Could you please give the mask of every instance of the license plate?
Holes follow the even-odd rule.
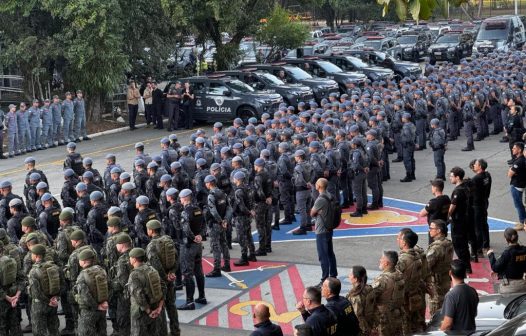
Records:
[[[438,56],[439,56],[443,53],[439,52],[435,52],[434,54]]]

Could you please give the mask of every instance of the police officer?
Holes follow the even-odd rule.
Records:
[[[68,153],[64,162],[63,166],[66,170],[66,168],[71,168],[76,174],[80,176],[84,173],[83,163],[83,159],[81,155],[81,154],[76,152],[76,144],[73,142],[69,142],[67,145],[67,149]]]
[[[10,241],[18,245],[19,240],[23,234],[21,224],[22,220],[27,214],[23,212],[23,204],[21,200],[17,198],[13,198],[9,203],[9,210],[11,214],[11,218],[7,221],[7,225],[6,227],[8,236]]]
[[[474,150],[474,142],[473,133],[475,113],[475,107],[472,101],[471,102],[471,97],[470,93],[465,93],[463,96],[463,101],[462,114],[464,125],[465,135],[467,139],[467,146],[461,149],[464,151],[470,151]]]
[[[142,195],[136,198],[136,208],[138,211],[135,217],[134,222],[137,244],[135,245],[146,247],[149,241],[149,240],[146,234],[146,223],[151,220],[159,220],[155,211],[149,208],[150,201],[147,196]]]
[[[62,187],[61,194],[62,203],[65,207],[69,207],[74,208],[76,204],[77,198],[77,194],[75,188],[79,182],[78,178],[75,173],[72,169],[69,168],[64,170],[63,175],[64,173],[64,182]]]
[[[255,211],[253,210],[253,203],[254,201],[245,184],[246,175],[242,172],[237,172],[234,177],[234,184],[235,186],[234,197],[233,218],[239,238],[239,242],[241,249],[241,257],[237,262],[233,262],[235,266],[245,266],[249,264],[249,261],[257,261],[255,254],[255,249],[250,228],[251,218],[255,216]],[[251,255],[247,256],[249,251]]]
[[[417,149],[420,150],[426,149],[426,126],[428,115],[428,109],[427,104],[423,96],[423,92],[420,90],[416,90],[414,93],[414,109],[415,113],[416,127]]]
[[[356,199],[356,210],[350,215],[353,217],[361,217],[367,213],[366,177],[369,169],[367,160],[366,159],[366,153],[362,146],[363,144],[359,137],[354,137],[351,141],[351,151],[350,170],[352,171],[353,177],[352,188],[354,196]]]
[[[85,100],[83,97],[83,92],[80,90],[76,90],[76,97],[73,102],[74,104],[74,133],[75,141],[78,142],[82,137],[82,140],[92,140],[87,136],[86,129],[86,113]]]
[[[336,333],[338,320],[336,316],[321,303],[321,292],[319,288],[315,287],[308,287],[303,291],[302,301],[297,303],[296,308],[302,315],[302,317],[306,325],[310,326],[313,335],[326,336],[334,335]]]
[[[178,190],[188,189],[191,188],[191,180],[188,174],[182,167],[181,163],[177,161],[178,162],[173,162],[170,166],[171,175],[172,175],[171,185]]]
[[[99,256],[105,240],[105,236],[107,232],[107,213],[108,207],[103,198],[103,194],[99,191],[95,191],[90,194],[90,202],[92,207],[89,211],[87,217],[86,223],[86,227],[90,243],[93,247]]]
[[[377,139],[377,130],[371,129],[366,132],[367,144],[366,142],[365,149],[369,163],[369,169],[367,173],[367,184],[372,194],[372,204],[366,209],[371,210],[376,210],[383,205],[383,189],[381,185],[382,181],[380,168],[382,164],[381,150],[380,145]]]
[[[53,123],[53,117],[49,99],[44,99],[44,105],[41,110],[42,127],[41,140],[41,145],[43,149],[51,148],[55,146],[53,142],[53,135],[52,131]]]
[[[146,192],[146,181],[148,180],[148,176],[147,174],[145,161],[143,159],[139,159],[134,162],[135,169],[133,173],[133,177],[136,188],[138,193],[144,195]],[[149,164],[152,162],[148,163]]]
[[[327,301],[326,306],[333,314],[337,316],[337,327],[335,335],[352,335],[356,336],[360,335],[360,329],[359,322],[355,313],[354,312],[351,302],[346,298],[340,295],[341,287],[341,282],[337,278],[329,277],[323,282],[321,289],[321,294]]]
[[[9,335],[18,336],[22,335],[20,324],[20,319],[21,311],[18,303],[25,286],[24,276],[19,262],[7,253],[3,241],[0,241],[0,268],[3,272],[2,286],[0,288],[0,293],[5,297],[0,303],[0,312],[1,310],[0,323],[1,327],[0,332],[5,335]]]
[[[256,252],[256,256],[263,256],[267,255],[267,252],[271,252],[271,236],[272,232],[271,227],[271,222],[269,217],[270,213],[269,209],[272,202],[273,181],[270,176],[270,175],[265,167],[265,163],[264,159],[258,158],[254,161],[254,168],[255,174],[253,186],[254,186],[255,216],[256,227],[257,227],[259,238],[259,248]]]
[[[17,198],[21,200],[23,199],[19,196],[12,193],[12,184],[10,180],[5,180],[0,182],[0,189],[2,198],[0,200],[0,226],[6,228],[7,222],[12,216],[9,210],[9,203],[12,199]],[[23,210],[25,212],[27,212],[24,205]]]
[[[52,126],[51,133],[53,144],[51,147],[55,147],[57,145],[64,145],[64,141],[61,137],[62,113],[62,106],[59,98],[57,95],[53,95],[53,100],[50,106],[52,117]]]
[[[47,235],[49,240],[52,241],[57,237],[59,226],[59,216],[61,211],[60,207],[56,207],[53,203],[53,196],[49,193],[45,193],[41,198],[42,203],[44,207],[44,211],[40,213],[38,219],[40,230]]]
[[[31,150],[34,151],[42,149],[41,144],[41,111],[39,107],[39,103],[40,103],[38,99],[34,99],[33,102],[32,107],[28,109],[27,113],[28,115],[30,134],[31,134],[30,138]]]
[[[163,224],[167,233],[171,236],[174,241],[178,256],[179,256],[178,268],[176,270],[176,283],[175,285],[177,290],[181,290],[183,288],[182,279],[182,260],[181,247],[183,243],[182,231],[180,219],[181,214],[183,210],[183,207],[179,201],[178,203],[178,196],[179,192],[176,188],[171,188],[166,191],[166,196],[169,203],[168,216],[163,220]]]
[[[126,288],[131,270],[131,266],[129,263],[129,252],[132,248],[132,239],[127,233],[121,233],[116,236],[115,240],[116,248],[119,254],[118,259],[115,264],[111,265],[110,269],[108,273],[112,295],[115,299],[115,317],[112,321],[112,329],[121,335],[130,335],[130,298],[127,294]]]
[[[12,158],[16,155],[20,155],[19,140],[18,127],[18,123],[16,111],[16,105],[10,103],[9,110],[5,118],[5,126],[7,131],[8,147],[8,158]]]
[[[449,276],[449,270],[451,262],[453,258],[453,246],[451,242],[447,237],[448,230],[446,222],[440,219],[431,220],[429,227],[429,233],[433,241],[429,246],[426,252],[426,257],[428,272],[428,276],[425,278],[429,296],[429,311],[431,316],[441,309],[444,299],[445,294],[451,289],[451,279]]]
[[[325,149],[325,155],[327,159],[327,163],[326,168],[324,173],[324,177],[329,181],[328,189],[327,190],[335,199],[339,199],[339,175],[341,172],[341,161],[342,163],[341,153],[335,149],[335,139],[331,136],[325,138],[323,142]]]
[[[202,210],[192,204],[192,192],[188,189],[183,189],[179,195],[181,204],[184,208],[180,221],[182,230],[183,242],[182,249],[183,273],[185,282],[186,294],[186,303],[178,308],[180,310],[195,310],[195,303],[204,304],[208,304],[205,295],[205,281],[202,266],[202,231],[204,220]],[[197,283],[199,297],[194,300],[195,289]]]
[[[524,274],[526,271],[526,248],[518,243],[518,234],[516,230],[512,228],[506,228],[504,232],[504,237],[508,245],[499,258],[497,259],[493,250],[492,249],[488,250],[487,255],[489,259],[492,271],[498,274],[498,277],[500,281],[499,289],[499,293],[503,294],[508,293],[516,293],[526,291],[526,282],[524,279]]]
[[[70,142],[74,142],[75,140],[73,129],[74,125],[73,126],[74,120],[74,104],[72,100],[72,94],[69,92],[65,92],[65,99],[62,103],[62,111],[63,137],[63,141],[66,143]]]
[[[161,153],[160,153],[162,161],[161,162],[161,166],[165,168],[168,171],[170,171],[170,167],[171,163],[177,161],[178,157],[177,153],[174,149],[170,147],[170,142],[168,138],[165,137],[160,140],[161,146]]]
[[[410,121],[412,116],[408,113],[404,113],[402,117],[403,126],[402,127],[401,137],[402,149],[402,153],[404,165],[406,172],[405,178],[401,179],[400,182],[410,182],[415,180],[415,164],[414,155],[415,145],[416,129],[415,125]]]
[[[300,227],[292,233],[296,235],[306,234],[307,231],[312,231],[311,220],[307,210],[311,202],[309,189],[312,188],[311,179],[312,181],[312,167],[308,161],[306,161],[306,153],[301,149],[296,151],[294,155],[296,163],[293,175],[293,183],[296,193],[295,195],[297,208],[300,218]]]
[[[87,157],[82,160],[82,165],[84,169],[84,173],[90,171],[93,175],[93,179],[92,183],[99,188],[101,192],[103,187],[103,181],[102,177],[100,173],[97,169],[93,168],[93,161],[91,158]]]
[[[232,218],[232,208],[229,202],[227,195],[217,187],[217,181],[215,177],[209,174],[205,179],[206,186],[209,191],[207,198],[207,205],[208,209],[207,216],[208,232],[210,239],[211,248],[214,258],[214,269],[205,276],[208,277],[221,277],[221,270],[227,272],[231,272],[230,263],[230,255],[226,238],[226,232],[228,225]],[[223,255],[224,262],[221,268],[221,255]]]
[[[284,219],[279,224],[291,224],[294,220],[294,205],[292,196],[293,189],[293,185],[291,181],[293,174],[293,164],[290,157],[289,144],[285,142],[281,142],[278,147],[278,150],[280,155],[277,162],[277,177],[279,185],[279,200],[284,210]]]
[[[77,224],[84,230],[87,231],[86,223],[88,214],[91,208],[90,196],[87,190],[86,183],[80,182],[75,186],[75,190],[77,194],[77,200],[75,206],[75,211]]]
[[[444,157],[446,149],[447,139],[445,130],[440,127],[440,123],[439,119],[433,118],[430,123],[431,129],[429,136],[429,144],[433,152],[434,163],[436,168],[436,179],[446,180],[445,175],[446,168],[445,166]]]

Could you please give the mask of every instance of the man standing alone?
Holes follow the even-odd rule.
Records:
[[[128,89],[127,94],[128,114],[129,124],[130,130],[134,130],[136,129],[135,124],[138,111],[138,100],[140,96],[140,93],[136,86],[136,85],[135,81],[131,80]]]

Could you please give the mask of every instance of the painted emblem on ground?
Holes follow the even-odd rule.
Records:
[[[425,204],[397,199],[384,197],[384,207],[379,210],[371,211],[362,217],[354,218],[349,216],[354,211],[354,207],[347,209],[343,209],[341,225],[334,232],[334,238],[344,238],[374,236],[396,235],[401,228],[410,226],[416,233],[423,233],[428,232],[427,219],[418,215],[419,211],[425,206]],[[315,232],[310,232],[306,235],[295,236],[291,233],[299,226],[299,222],[295,222],[291,225],[282,225],[281,230],[272,232],[272,238],[273,242],[284,242],[298,240],[315,240]],[[489,227],[491,232],[501,231],[513,224],[512,222],[493,218],[488,218]],[[254,241],[258,241],[257,232],[254,232]]]

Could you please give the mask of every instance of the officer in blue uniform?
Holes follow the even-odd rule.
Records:
[[[42,149],[40,142],[41,132],[41,111],[39,107],[39,100],[34,98],[31,109],[30,107],[27,113],[28,113],[29,124],[31,137],[30,146],[32,151],[38,150]]]

